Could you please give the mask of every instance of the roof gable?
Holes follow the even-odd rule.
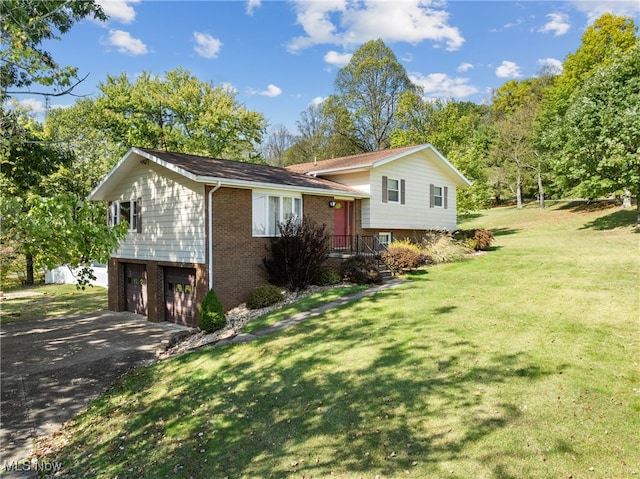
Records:
[[[294,165],[287,167],[289,171],[311,175],[328,176],[339,173],[345,173],[378,167],[393,161],[421,152],[437,163],[455,179],[457,186],[468,186],[472,183],[430,144],[423,144],[360,154]]]
[[[285,169],[266,165],[228,160],[143,148],[131,148],[127,153],[91,193],[88,199],[97,200],[105,200],[109,190],[121,182],[140,161],[150,161],[193,181],[206,184],[213,184],[218,183],[224,186],[228,186],[244,188],[262,188],[285,189],[320,194],[342,194],[355,197],[367,197],[363,193],[341,184],[325,179],[306,175]]]

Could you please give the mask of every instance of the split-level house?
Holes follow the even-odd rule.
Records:
[[[319,224],[324,224],[336,250],[343,254],[375,249],[393,240],[408,237],[417,238],[428,229],[456,229],[456,188],[470,185],[469,181],[429,144],[325,160],[282,168],[141,148],[131,148],[90,195],[89,199],[108,202],[108,220],[112,225],[126,221],[130,230],[108,263],[109,288],[108,309],[144,314],[152,321],[170,321],[190,325],[197,325],[199,305],[209,289],[214,289],[227,310],[245,301],[252,290],[268,280],[262,267],[270,239],[278,234],[278,225],[290,215],[307,216]]]

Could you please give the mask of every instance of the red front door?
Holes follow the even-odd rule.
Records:
[[[351,222],[353,207],[353,202],[343,201],[336,201],[336,204],[334,208],[334,246],[337,250],[351,247],[351,235],[352,233]]]

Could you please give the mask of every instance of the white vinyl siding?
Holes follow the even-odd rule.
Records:
[[[204,185],[190,181],[182,176],[156,165],[139,165],[120,186],[113,201],[129,201],[133,198],[140,198],[142,206],[141,216],[137,220],[140,224],[139,233],[130,231],[120,245],[119,249],[113,256],[119,258],[131,258],[146,260],[192,263],[204,263],[206,259],[205,202]]]
[[[451,230],[456,228],[456,191],[455,184],[443,169],[438,166],[434,158],[428,157],[432,154],[428,150],[393,161],[370,170],[371,199],[363,200],[362,211],[362,227],[368,229],[386,230],[397,229],[413,229],[418,230],[442,228]],[[405,202],[384,202],[383,193],[383,179],[386,175],[388,188],[388,179],[396,179],[403,180],[402,194]],[[430,208],[430,188],[432,184],[442,187],[442,201],[448,207]]]

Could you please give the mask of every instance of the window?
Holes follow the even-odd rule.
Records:
[[[447,209],[448,206],[447,203],[448,187],[437,186],[431,183],[429,188],[430,194],[430,208],[442,208]]]
[[[291,217],[298,219],[302,219],[302,199],[298,197],[259,192],[254,191],[252,205],[252,224],[253,236],[260,236],[273,237],[279,235],[278,228],[280,223],[284,222]]]
[[[380,244],[384,246],[388,246],[392,241],[392,234],[389,232],[379,232],[378,235],[378,240]]]
[[[443,205],[443,194],[442,187],[436,186],[434,188],[434,207],[442,207]]]
[[[387,198],[389,202],[399,202],[399,181],[396,179],[388,179],[387,186]]]
[[[124,201],[116,201],[109,204],[109,224],[112,226],[125,222],[129,224],[129,231],[141,232],[141,197],[136,200]]]
[[[383,175],[382,180],[382,201],[385,203],[396,203],[405,204],[405,180],[393,179]]]

